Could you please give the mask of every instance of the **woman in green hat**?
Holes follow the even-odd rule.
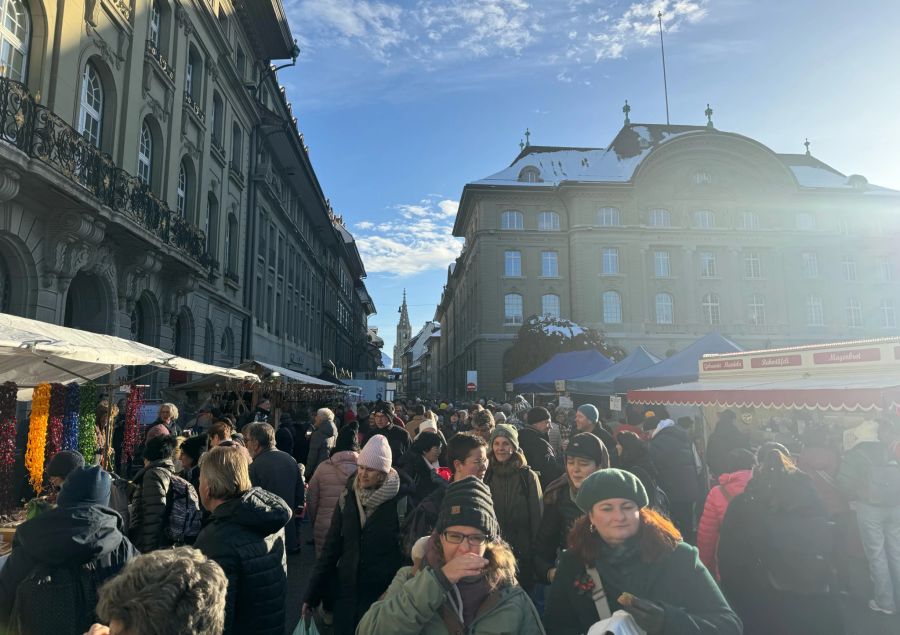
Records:
[[[616,610],[625,609],[648,635],[741,635],[741,622],[698,557],[697,549],[683,542],[679,533],[669,520],[648,507],[648,496],[641,482],[631,473],[616,469],[604,469],[589,475],[578,491],[576,503],[585,515],[576,521],[569,539],[569,549],[563,553],[549,593],[544,619],[546,631],[555,635],[583,635],[594,623],[610,617]]]

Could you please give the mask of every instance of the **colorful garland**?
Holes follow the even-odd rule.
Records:
[[[73,382],[67,386],[65,402],[65,412],[63,420],[63,435],[62,448],[66,450],[78,450],[78,427],[81,398],[81,390],[78,384]]]
[[[31,484],[37,495],[42,491],[44,467],[45,449],[49,414],[51,389],[49,383],[41,383],[33,391],[32,407],[25,459],[25,466],[30,477]]]
[[[17,385],[13,382],[5,382],[0,387],[0,514],[9,513],[15,506],[13,494],[13,475],[16,451],[16,407]]]
[[[138,444],[139,440],[140,415],[144,401],[143,391],[143,387],[133,385],[126,401],[125,425],[122,449],[122,455],[120,465],[124,468],[134,455],[135,448]]]
[[[63,421],[65,413],[66,395],[66,386],[60,383],[53,383],[51,386],[50,407],[45,455],[45,461],[49,461],[52,457],[62,449],[63,425]]]
[[[95,384],[87,383],[81,389],[81,406],[79,415],[78,438],[78,449],[84,457],[86,464],[90,465],[94,463],[97,441],[95,428],[97,397],[97,390]]]

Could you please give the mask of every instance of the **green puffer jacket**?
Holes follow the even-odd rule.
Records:
[[[540,618],[529,597],[520,586],[503,586],[491,593],[484,601],[475,620],[468,629],[463,626],[447,601],[448,593],[446,578],[428,567],[414,574],[411,567],[403,567],[398,572],[382,599],[372,605],[356,629],[357,635],[545,635]]]

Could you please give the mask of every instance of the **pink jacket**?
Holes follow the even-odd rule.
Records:
[[[719,538],[720,528],[731,500],[744,491],[752,476],[752,470],[744,470],[736,472],[719,475],[719,485],[712,488],[709,492],[699,524],[697,535],[697,546],[699,550],[699,557],[712,575],[719,579],[717,564],[717,549]],[[728,495],[723,492],[723,487]]]
[[[333,513],[340,495],[346,487],[348,478],[356,472],[358,453],[351,451],[341,451],[336,453],[324,462],[318,465],[309,484],[307,495],[307,515],[313,525],[315,546],[317,557],[323,545],[332,520]]]

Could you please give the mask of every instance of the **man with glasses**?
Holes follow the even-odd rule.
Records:
[[[377,405],[371,416],[372,429],[366,438],[364,445],[373,437],[377,435],[382,435],[386,437],[392,453],[392,466],[396,467],[408,450],[411,444],[411,439],[405,428],[394,423],[393,405],[389,401]]]

